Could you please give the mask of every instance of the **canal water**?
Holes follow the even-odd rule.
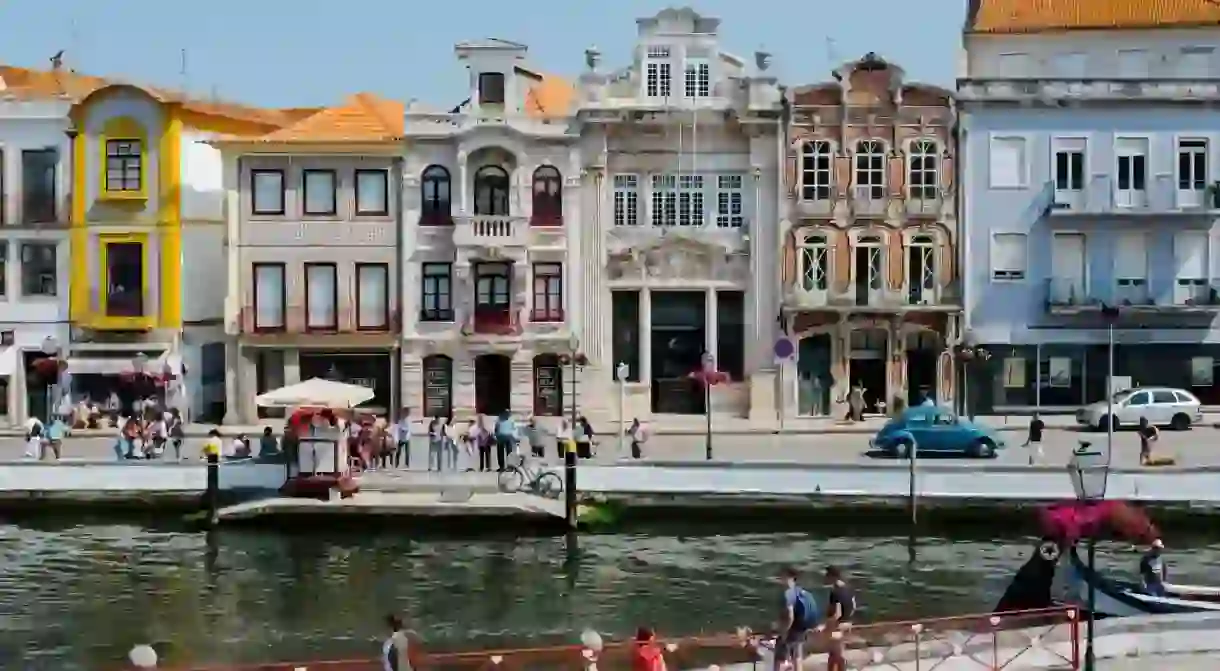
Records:
[[[232,531],[204,534],[117,524],[57,527],[0,526],[0,656],[5,668],[75,670],[113,669],[132,645],[151,641],[169,662],[209,664],[374,656],[386,613],[401,612],[433,649],[574,642],[586,626],[612,636],[626,636],[642,623],[672,635],[730,631],[740,625],[763,627],[775,619],[777,567],[788,563],[814,572],[829,562],[841,566],[857,586],[863,619],[872,620],[959,614],[989,610],[1033,547],[1032,538],[973,540],[922,538],[916,563],[909,565],[906,537],[829,538],[793,532],[676,536],[671,532],[582,536],[575,552],[561,538],[410,540],[405,533],[373,532],[349,535]],[[1220,584],[1220,543],[1200,539],[1172,541],[1169,556],[1175,582]],[[1137,559],[1131,548],[1109,545],[1100,554],[1109,566],[1132,570]]]

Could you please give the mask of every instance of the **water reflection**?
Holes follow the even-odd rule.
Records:
[[[645,622],[673,635],[729,630],[741,624],[764,625],[773,619],[774,577],[779,565],[790,563],[814,572],[827,562],[841,565],[858,584],[862,615],[871,619],[974,612],[992,605],[1033,545],[1028,538],[999,542],[920,539],[917,562],[909,563],[907,538],[820,538],[794,532],[682,537],[644,534],[470,541],[407,538],[405,532],[321,538],[301,533],[217,531],[210,535],[118,525],[96,525],[46,530],[0,525],[0,659],[19,661],[12,668],[95,669],[117,660],[135,643],[154,642],[170,663],[218,663],[372,655],[385,613],[400,611],[431,645],[444,648],[571,641],[587,626],[611,636],[625,636]],[[1185,582],[1216,583],[1220,546],[1204,545],[1187,554],[1179,549],[1171,558],[1175,575]],[[1114,561],[1133,566],[1136,558],[1126,549],[1109,548]]]

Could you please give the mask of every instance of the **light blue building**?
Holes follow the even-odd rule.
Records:
[[[990,355],[967,365],[967,399],[974,410],[1004,412],[1069,409],[1106,397],[1108,321],[1101,307],[1115,305],[1115,386],[1165,384],[1194,391],[1207,405],[1220,403],[1215,370],[1220,357],[1220,247],[1217,242],[1220,123],[1220,69],[1213,48],[1220,33],[1212,29],[1113,33],[1064,30],[1048,34],[966,33],[966,75],[958,81],[966,339]]]

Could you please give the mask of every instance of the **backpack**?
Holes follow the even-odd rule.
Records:
[[[810,592],[798,586],[796,590],[796,597],[793,607],[793,630],[805,630],[812,629],[817,623],[819,618],[818,607],[814,598]]]

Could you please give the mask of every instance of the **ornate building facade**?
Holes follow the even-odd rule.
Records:
[[[566,82],[541,74],[528,66],[526,45],[491,39],[457,44],[455,52],[469,70],[469,99],[451,111],[431,110],[414,103],[407,108],[403,203],[403,299],[402,397],[414,414],[438,415],[479,413],[554,416],[564,413],[566,394],[581,388],[559,357],[572,348],[572,325],[579,317],[580,262],[575,233],[581,214],[579,186],[582,172],[576,148],[577,134],[569,110],[573,90]]]
[[[753,64],[720,49],[719,21],[686,9],[668,9],[640,20],[632,63],[619,69],[603,70],[597,50],[586,52],[587,68],[581,78],[577,115],[581,125],[581,154],[584,166],[580,200],[588,213],[578,231],[582,268],[574,295],[579,296],[579,333],[590,361],[591,411],[609,419],[703,412],[707,401],[691,374],[711,365],[727,374],[728,382],[711,390],[712,411],[775,418],[775,377],[771,348],[777,333],[776,261],[782,94],[767,70],[769,55],[760,53]],[[615,369],[627,372],[620,389]],[[621,418],[616,406],[621,391],[624,406]]]
[[[843,415],[850,387],[863,386],[868,411],[881,412],[897,403],[915,403],[929,396],[941,403],[951,403],[955,392],[951,346],[957,342],[961,304],[957,281],[954,104],[950,91],[906,81],[901,68],[872,54],[835,70],[833,81],[797,88],[791,94],[791,118],[786,170],[781,275],[784,329],[793,342],[793,358],[781,366],[784,413],[788,416]]]

